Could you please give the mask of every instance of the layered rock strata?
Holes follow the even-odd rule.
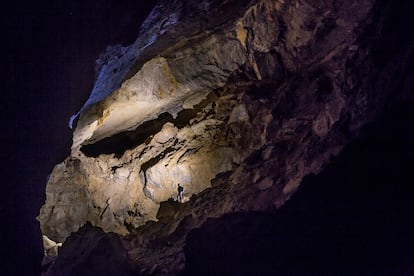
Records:
[[[160,1],[146,20],[137,41],[128,47],[114,47],[98,61],[99,72],[91,96],[79,113],[73,139],[72,153],[65,161],[54,168],[46,188],[47,198],[39,216],[43,234],[59,243],[88,222],[108,232],[120,234],[127,241],[130,258],[145,272],[155,268],[177,274],[184,269],[183,249],[187,232],[200,225],[209,217],[218,217],[228,212],[277,209],[286,202],[306,175],[319,172],[360,131],[361,127],[378,116],[404,76],[405,65],[399,61],[412,57],[412,45],[407,45],[398,56],[384,61],[373,49],[380,40],[385,16],[385,1],[267,1],[202,1],[178,0],[171,3]],[[178,182],[184,186],[186,202],[181,204],[175,201]]]

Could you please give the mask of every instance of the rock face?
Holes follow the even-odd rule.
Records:
[[[116,234],[106,234],[99,228],[93,227],[88,223],[75,234],[68,238],[65,248],[62,248],[59,253],[59,257],[55,262],[48,272],[51,275],[136,275],[135,267],[129,259],[124,249],[121,241]]]
[[[405,79],[406,62],[400,62],[413,56],[413,44],[409,43],[390,59],[377,48],[388,15],[385,8],[388,1],[270,1],[266,0],[248,1],[177,0],[172,2],[160,1],[141,28],[141,34],[130,47],[114,47],[98,61],[99,72],[91,96],[79,113],[73,137],[72,153],[63,163],[55,166],[46,189],[47,199],[38,216],[44,236],[61,243],[88,222],[104,231],[117,233],[127,240],[129,256],[143,272],[166,271],[174,274],[184,270],[183,247],[187,233],[210,217],[218,217],[228,212],[275,210],[285,203],[306,175],[320,172],[333,156],[358,134],[362,126],[376,118],[383,110],[386,102],[395,99],[394,91]],[[188,202],[181,204],[175,202],[178,182],[183,185]]]

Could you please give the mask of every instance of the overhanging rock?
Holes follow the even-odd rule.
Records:
[[[43,234],[54,240],[63,241],[88,221],[106,231],[126,235],[140,233],[137,242],[142,250],[131,249],[130,254],[141,266],[151,267],[144,254],[165,254],[145,247],[149,240],[172,236],[176,245],[160,265],[167,267],[176,262],[179,271],[183,260],[172,256],[180,255],[186,233],[206,220],[232,211],[277,209],[289,199],[305,175],[318,172],[352,139],[357,136],[361,128],[380,114],[403,76],[393,68],[412,53],[412,49],[408,47],[388,63],[378,66],[372,47],[381,41],[378,35],[367,39],[365,34],[379,32],[385,20],[379,20],[382,1],[288,1],[204,1],[178,0],[171,3],[160,1],[143,25],[140,36],[131,46],[119,49],[108,56],[101,68],[90,98],[81,110],[73,137],[72,154],[63,163],[56,166],[47,185],[47,198],[39,216]],[[160,203],[176,198],[177,183],[183,184],[188,202],[179,206],[179,211],[159,210]],[[147,222],[163,220],[163,227]]]

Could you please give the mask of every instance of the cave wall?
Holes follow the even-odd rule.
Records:
[[[191,1],[177,1],[172,4],[159,2],[144,24],[139,38],[131,46],[112,49],[100,60],[99,71],[91,96],[80,111],[74,134],[71,154],[63,163],[56,166],[47,185],[47,198],[39,216],[43,233],[52,239],[63,241],[87,222],[100,227],[105,231],[118,233],[130,241],[129,256],[138,267],[149,270],[156,262],[159,269],[167,269],[174,274],[183,270],[185,261],[183,249],[187,233],[210,218],[233,212],[277,210],[288,201],[306,175],[319,173],[348,143],[360,135],[362,128],[379,117],[385,109],[396,102],[412,98],[410,69],[414,43],[409,39],[391,54],[387,45],[394,45],[394,29],[401,25],[391,23],[401,8],[387,1],[346,2],[342,1],[264,1],[223,2],[205,1],[196,4]],[[177,183],[184,183],[186,203],[173,202]],[[129,146],[116,151],[114,146],[126,140]],[[174,244],[173,248],[166,249],[167,244]]]
[[[412,232],[414,227],[412,216],[414,212],[414,191],[410,182],[414,158],[414,124],[413,102],[397,105],[387,110],[383,116],[363,129],[363,134],[348,145],[344,149],[320,174],[305,176],[298,190],[286,204],[276,212],[238,212],[207,220],[201,227],[191,231],[187,237],[185,248],[186,263],[184,275],[226,275],[230,274],[289,275],[331,275],[335,274],[402,275],[414,273],[413,257],[414,257]]]

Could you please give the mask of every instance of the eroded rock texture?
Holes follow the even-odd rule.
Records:
[[[319,172],[360,131],[361,127],[381,114],[387,101],[396,99],[396,90],[406,79],[407,59],[412,59],[413,49],[411,40],[393,57],[382,53],[378,43],[391,43],[382,39],[392,5],[386,1],[272,1],[268,0],[246,1],[177,0],[172,2],[160,1],[143,24],[139,38],[130,47],[113,47],[97,61],[99,70],[91,96],[79,113],[74,135],[71,155],[54,169],[47,186],[47,198],[39,216],[43,234],[55,241],[62,242],[88,222],[108,232],[120,234],[123,238],[130,258],[141,272],[151,273],[160,272],[176,274],[184,270],[184,246],[187,233],[210,217],[219,217],[228,212],[275,210],[285,203],[306,175]],[[174,202],[178,182],[185,187],[185,203]]]

